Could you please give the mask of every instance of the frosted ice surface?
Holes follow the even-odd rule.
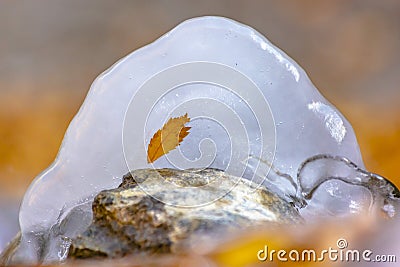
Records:
[[[268,169],[263,169],[251,160],[245,160],[248,155],[271,162],[276,171],[295,177],[300,164],[308,158],[318,154],[340,155],[363,167],[363,163],[355,136],[349,122],[316,89],[301,67],[262,35],[250,27],[225,18],[217,17],[201,17],[184,22],[151,44],[131,53],[104,72],[94,81],[82,106],[68,128],[58,155],[54,163],[34,180],[24,198],[20,212],[20,224],[26,246],[31,248],[33,260],[37,249],[30,233],[45,233],[76,205],[89,201],[101,190],[118,186],[123,175],[133,168],[162,167],[182,168],[206,166],[230,170],[235,174],[240,170],[234,168],[244,162],[243,177],[252,179],[253,175],[268,174]],[[151,165],[146,162],[145,147],[152,135],[171,116],[182,115],[186,112],[193,119],[189,124],[192,128],[189,135],[178,149]],[[150,86],[155,75],[164,79],[158,82],[170,88],[160,95],[158,89]],[[210,71],[192,71],[206,67],[215,68]],[[170,78],[177,79],[178,85],[168,84]],[[345,187],[347,196],[352,192],[353,187]],[[356,203],[351,203],[355,210],[359,209]],[[172,71],[163,76],[165,69]],[[259,90],[249,89],[251,85]],[[335,186],[342,188],[338,181]],[[174,75],[180,71],[182,75]]]
[[[339,143],[341,143],[344,138],[346,134],[346,127],[345,127],[342,119],[338,113],[330,106],[326,104],[319,102],[314,102],[309,104],[308,103],[308,108],[313,111],[324,119],[326,128],[327,128],[333,138]]]

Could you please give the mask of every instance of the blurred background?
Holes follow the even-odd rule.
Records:
[[[153,0],[134,1],[86,0],[51,0],[23,1],[0,1],[0,251],[17,230],[17,210],[22,197],[32,179],[53,161],[67,126],[79,108],[93,80],[116,61],[136,49],[151,42],[184,20],[192,17],[206,15],[220,15],[248,24],[263,34],[300,64],[323,95],[338,107],[354,127],[368,170],[386,176],[400,186],[400,171],[397,164],[400,160],[400,70],[400,0],[337,0],[333,1],[293,0],[268,1],[264,0],[241,1],[221,0],[186,1],[182,0],[159,1]]]

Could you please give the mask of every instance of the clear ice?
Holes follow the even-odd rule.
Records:
[[[124,57],[99,76],[93,83],[82,106],[68,128],[56,160],[34,180],[24,197],[19,216],[22,237],[20,250],[15,258],[27,262],[48,262],[64,260],[70,239],[90,222],[90,203],[94,196],[103,189],[115,188],[120,184],[122,176],[130,169],[161,167],[181,168],[198,167],[215,167],[258,182],[279,191],[281,195],[294,201],[299,208],[306,206],[304,216],[355,213],[367,208],[371,200],[369,191],[345,179],[328,180],[338,174],[355,181],[359,172],[349,170],[348,165],[334,159],[304,163],[310,158],[320,155],[329,155],[347,159],[362,169],[364,165],[352,127],[339,111],[322,96],[299,65],[254,29],[229,19],[218,17],[201,17],[185,21],[154,42]],[[188,125],[193,128],[179,148],[152,164],[147,163],[146,146],[155,131],[160,128],[169,118],[187,113],[192,120]],[[66,216],[71,212],[83,219],[81,223]],[[307,197],[312,190],[316,199]]]

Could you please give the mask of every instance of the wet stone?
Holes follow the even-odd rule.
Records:
[[[190,169],[184,170],[162,169],[143,169],[134,171],[124,176],[122,184],[116,189],[102,191],[95,198],[93,204],[93,221],[87,230],[73,239],[69,252],[69,258],[109,257],[113,258],[136,254],[180,253],[184,251],[192,241],[200,237],[217,238],[234,230],[268,223],[272,225],[294,223],[301,223],[302,219],[296,209],[289,203],[262,187],[258,188],[248,180],[239,179],[222,171],[214,169]],[[202,196],[209,191],[213,193],[224,190],[228,191],[224,196],[206,205],[194,207],[181,207],[166,204],[158,200],[158,195],[171,194],[175,198],[192,198]],[[169,188],[161,187],[159,181],[160,177],[165,180],[176,185],[172,193]],[[144,192],[139,184],[145,181],[153,190]],[[199,192],[191,194],[182,189],[186,187],[197,187]]]

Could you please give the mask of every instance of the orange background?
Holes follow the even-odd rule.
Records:
[[[5,198],[13,198],[18,202],[32,179],[52,162],[56,154],[66,128],[81,104],[94,78],[121,57],[157,38],[185,19],[202,15],[219,15],[232,18],[254,27],[303,66],[317,87],[349,120],[355,129],[367,169],[389,178],[400,186],[400,172],[396,163],[400,161],[400,120],[399,113],[400,88],[400,1],[376,1],[372,0],[300,1],[295,0],[265,1],[212,1],[120,1],[90,0],[40,1],[0,1],[0,194]]]

